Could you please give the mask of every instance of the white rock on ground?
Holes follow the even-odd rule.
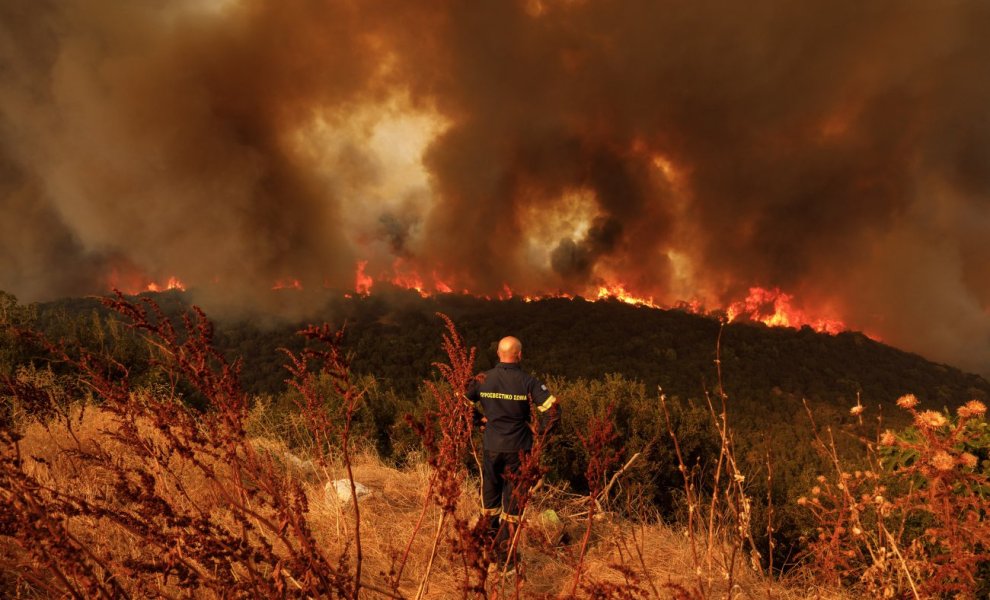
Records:
[[[350,482],[348,479],[339,479],[328,482],[325,486],[325,492],[328,497],[335,496],[340,502],[345,503],[350,502],[352,494]],[[355,493],[359,499],[363,497],[371,494],[371,489],[355,480],[354,485]]]

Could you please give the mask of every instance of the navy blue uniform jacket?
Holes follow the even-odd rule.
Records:
[[[504,452],[514,452],[532,449],[533,437],[530,427],[531,405],[541,413],[541,426],[547,426],[544,416],[552,407],[555,420],[559,410],[555,398],[542,383],[522,370],[518,363],[500,363],[496,367],[486,372],[483,381],[474,385],[465,396],[479,408],[487,420],[483,441],[485,451]]]

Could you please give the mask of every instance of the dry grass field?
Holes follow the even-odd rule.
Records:
[[[631,523],[604,512],[594,519],[582,578],[601,586],[615,586],[614,597],[682,597],[701,578],[710,582],[709,597],[756,598],[845,598],[842,593],[769,580],[761,573],[740,565],[730,594],[724,564],[726,552],[713,551],[713,565],[695,565],[686,530],[661,523]],[[366,580],[388,590],[389,574],[411,540],[411,549],[401,583],[388,594],[364,589],[362,597],[416,597],[426,571],[441,509],[424,497],[430,483],[430,467],[422,460],[400,470],[383,465],[373,453],[358,451],[352,461],[353,478],[371,491],[360,498],[363,571]],[[67,414],[72,429],[64,423],[32,423],[25,428],[19,445],[26,475],[48,490],[126,514],[127,502],[114,503],[116,479],[101,468],[94,468],[78,455],[103,453],[125,472],[144,471],[146,462],[132,453],[128,445],[115,440],[123,427],[116,415],[97,408],[76,406]],[[575,577],[574,557],[584,528],[582,499],[545,487],[535,494],[527,510],[527,526],[521,540],[522,576],[503,591],[509,597],[568,597]],[[273,472],[298,484],[306,495],[306,519],[320,552],[334,562],[341,556],[354,557],[352,503],[342,501],[329,483],[347,477],[345,466],[334,460],[322,465],[311,457],[298,456],[277,440],[256,437],[249,443],[272,462]],[[66,535],[102,562],[119,563],[109,568],[129,595],[219,597],[217,589],[186,589],[158,573],[127,573],[127,562],[155,563],[162,550],[113,518],[76,515],[62,517]],[[163,465],[173,474],[156,480],[157,493],[180,511],[203,511],[216,526],[234,531],[241,526],[227,503],[224,485],[235,490],[234,474],[218,462],[212,465],[216,477],[205,477],[192,462],[175,455]],[[35,551],[7,542],[3,546],[7,594],[14,597],[59,596],[65,591],[59,585],[39,585],[49,578]],[[453,543],[441,543],[422,598],[460,597],[465,583],[465,569]],[[478,517],[477,480],[468,478],[454,513],[469,523]],[[135,427],[148,447],[165,448],[170,441],[150,423],[139,420],[125,425]],[[501,578],[495,573],[485,581],[488,594],[499,593]],[[560,520],[552,523],[542,515],[551,509]],[[416,529],[425,503],[424,526]],[[238,565],[228,565],[236,575]]]

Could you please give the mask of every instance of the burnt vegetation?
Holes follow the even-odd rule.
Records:
[[[0,591],[25,597],[424,597],[713,598],[736,594],[799,597],[809,585],[905,598],[987,593],[989,535],[985,505],[990,469],[990,438],[985,419],[987,381],[879,344],[855,332],[829,335],[743,324],[726,325],[698,315],[576,300],[490,302],[458,296],[425,299],[396,291],[394,296],[342,299],[327,308],[337,326],[296,324],[261,329],[244,322],[212,322],[180,294],[65,301],[27,306],[0,294],[0,499],[8,509],[0,520]],[[526,367],[545,377],[566,410],[551,439],[539,439],[518,477],[526,518],[511,540],[525,557],[512,577],[487,565],[484,520],[477,517],[478,438],[461,395],[474,375],[494,364],[492,341],[511,330],[526,341]],[[657,539],[672,528],[681,532],[682,563]],[[396,487],[401,477],[417,479],[411,490]],[[365,499],[362,478],[377,483]]]

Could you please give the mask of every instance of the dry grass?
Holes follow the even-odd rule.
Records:
[[[639,525],[619,520],[606,510],[594,520],[584,564],[586,582],[627,586],[631,569],[641,589],[649,590],[651,581],[661,598],[678,597],[670,585],[688,587],[697,575],[686,531],[657,523]],[[53,490],[69,493],[95,503],[112,496],[113,481],[72,457],[81,448],[91,452],[98,448],[114,456],[125,470],[142,468],[143,462],[128,455],[128,447],[113,440],[121,432],[117,416],[93,407],[83,410],[79,405],[70,411],[72,425],[31,423],[20,442],[25,472]],[[372,494],[360,498],[365,577],[385,581],[398,555],[415,530],[432,472],[423,460],[399,470],[384,465],[372,452],[365,451],[355,454],[352,464],[354,479],[369,488]],[[576,571],[574,562],[584,527],[580,499],[546,486],[535,494],[528,511],[528,526],[520,547],[526,572],[521,598],[567,596]],[[313,457],[293,456],[283,444],[270,438],[256,438],[252,442],[283,465],[283,475],[301,483],[309,501],[308,521],[324,552],[331,557],[350,551],[354,530],[350,506],[325,490],[326,483],[346,477],[346,467],[333,461],[314,469],[298,467]],[[87,516],[69,517],[68,530],[97,554],[121,559],[148,559],[152,551],[126,530]],[[162,492],[177,503],[193,502],[217,521],[234,527],[215,481],[204,478],[180,457],[168,463],[177,475],[176,487]],[[441,544],[424,598],[460,596],[463,573],[459,558],[448,544]],[[434,527],[423,527],[417,533],[399,591],[403,597],[413,597],[428,562]],[[761,574],[747,570],[738,576],[731,591],[716,583],[710,597],[767,598],[767,583]],[[824,599],[842,598],[842,594],[774,585],[770,594],[781,599],[816,597]],[[469,493],[462,496],[456,508],[457,516],[470,521],[478,513],[477,499]],[[148,422],[137,422],[150,443],[163,444],[168,441]],[[562,523],[553,525],[540,518],[544,510],[555,510]],[[428,511],[425,523],[436,523],[441,509],[434,505]],[[30,558],[22,554],[19,569],[33,569]],[[167,596],[182,595],[165,584],[158,591]],[[467,489],[476,489],[476,481],[468,480]],[[380,596],[367,591],[364,597]]]

